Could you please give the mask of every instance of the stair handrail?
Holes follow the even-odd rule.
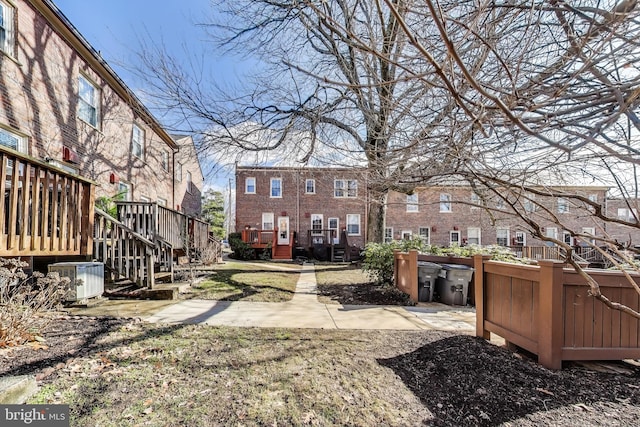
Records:
[[[94,210],[96,216],[102,217],[105,223],[110,223],[113,231],[114,227],[125,233],[134,243],[143,245],[144,253],[142,260],[143,264],[139,269],[134,266],[132,273],[134,274],[129,274],[129,268],[127,263],[123,264],[121,260],[125,258],[121,255],[118,264],[118,268],[116,269],[116,264],[113,258],[111,268],[116,270],[118,274],[128,278],[135,282],[139,281],[146,285],[149,289],[153,289],[154,285],[154,276],[153,272],[154,262],[154,252],[156,245],[150,240],[136,232],[117,219],[107,213],[96,207]],[[105,249],[103,255],[105,259],[99,261],[106,263],[107,259],[106,247],[107,235],[102,236],[98,235],[98,221],[95,221],[94,232],[94,256],[98,257],[100,244],[104,241]],[[128,253],[125,257],[129,258]]]

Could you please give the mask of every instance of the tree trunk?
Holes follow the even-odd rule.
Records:
[[[384,223],[387,192],[382,192],[370,189],[368,207],[368,217],[366,242],[382,243],[384,240]]]

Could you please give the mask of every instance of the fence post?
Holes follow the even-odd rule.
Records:
[[[408,267],[409,281],[409,287],[411,299],[416,302],[420,301],[419,300],[418,283],[418,251],[414,249],[409,251],[409,263]]]
[[[393,264],[394,271],[394,286],[398,289],[399,289],[398,284],[399,277],[398,264],[398,254],[401,252],[397,249],[393,249],[394,265]]]
[[[491,336],[490,332],[484,329],[484,262],[490,258],[490,257],[478,254],[474,256],[474,293],[476,309],[476,336],[489,340]]]
[[[558,261],[548,260],[542,260],[538,262],[540,269],[539,296],[538,337],[538,362],[549,369],[561,369],[562,365],[562,351],[564,327],[563,326],[563,305],[562,301],[563,287],[563,263]]]

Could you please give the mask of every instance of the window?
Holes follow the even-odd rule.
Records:
[[[167,205],[167,200],[162,198],[158,198],[157,201],[158,205],[164,207],[168,206]]]
[[[557,201],[557,212],[560,213],[568,213],[569,211],[569,207],[568,200],[565,198],[558,198]]]
[[[271,184],[270,197],[275,198],[281,198],[282,196],[282,179],[280,178],[271,178],[270,182]]]
[[[175,169],[176,179],[177,182],[182,182],[182,165],[179,161],[178,163],[177,161]]]
[[[140,202],[147,203],[149,203],[151,201],[149,197],[145,196],[140,196]]]
[[[132,140],[132,152],[134,156],[144,161],[144,131],[138,126],[135,124],[133,125]]]
[[[444,193],[440,194],[440,212],[450,212],[452,211],[451,204],[451,196],[448,194]]]
[[[524,203],[524,208],[525,212],[531,213],[536,211],[536,205],[534,200],[532,196],[530,196],[525,198]]]
[[[347,197],[352,198],[357,197],[357,180],[334,180],[334,197],[338,198]]]
[[[505,200],[501,198],[499,198],[496,203],[496,208],[500,210],[504,210],[506,207]]]
[[[163,150],[161,160],[161,165],[163,169],[163,170],[168,171],[169,169],[169,153],[167,150]]]
[[[583,227],[582,230],[582,234],[589,236],[594,236],[596,235],[595,228],[593,227]],[[592,239],[586,239],[586,241],[590,242],[591,244],[595,244],[595,239],[591,238]],[[585,240],[584,237],[582,240]]]
[[[473,192],[471,194],[471,209],[477,209],[482,205],[482,201],[480,197],[477,193]]]
[[[423,243],[427,245],[430,244],[430,228],[428,227],[420,227],[419,230],[419,236]]]
[[[497,245],[504,246],[509,246],[509,229],[507,228],[498,228],[496,231],[496,241]]]
[[[118,190],[117,199],[123,201],[131,201],[132,197],[131,184],[129,183],[124,182],[120,181],[118,184]]]
[[[407,195],[406,198],[406,203],[407,203],[406,207],[406,211],[409,212],[417,212],[419,211],[418,202],[418,196],[417,194],[413,194],[411,195]]]
[[[312,214],[311,217],[311,226],[312,234],[322,234],[323,224],[323,215],[321,214]]]
[[[274,228],[274,213],[262,213],[262,230],[273,230]]]
[[[14,47],[15,49],[14,13],[14,8],[6,2],[0,0],[0,49],[10,56],[15,56]]]
[[[624,220],[627,221],[634,222],[638,219],[638,214],[637,209],[633,208],[634,209],[624,208],[618,208],[617,213],[618,219]]]
[[[449,244],[450,246],[455,245],[459,245],[460,243],[460,235],[459,231],[451,231],[449,232],[450,236],[450,240]]]
[[[313,179],[306,179],[305,186],[305,193],[308,194],[315,194],[315,180]]]
[[[403,230],[402,233],[402,240],[411,240],[412,238],[412,231],[410,230]]]
[[[515,234],[515,245],[518,246],[525,246],[526,244],[526,233],[523,231],[516,231]]]
[[[10,131],[1,127],[0,128],[0,144],[20,152],[27,153],[27,142],[26,138]]]
[[[563,230],[563,242],[569,245],[573,245],[573,238],[570,232],[565,230],[564,232]]]
[[[78,110],[78,118],[95,127],[98,127],[99,105],[99,91],[95,85],[91,83],[88,79],[81,75],[80,74],[79,79],[78,97],[79,95]]]
[[[481,229],[477,227],[471,227],[467,229],[467,243],[469,244],[480,245],[481,243]]]
[[[598,198],[597,194],[589,194],[588,199],[592,202],[597,203],[598,199]]]
[[[545,236],[549,238],[557,240],[558,236],[558,231],[556,227],[547,227],[545,231]],[[547,245],[552,245],[555,243],[551,242],[546,242]]]
[[[360,235],[360,214],[347,214],[347,234],[350,235]]]
[[[255,194],[256,192],[256,178],[254,177],[248,177],[246,178],[245,179],[245,194]]]
[[[384,232],[384,242],[386,243],[390,243],[392,240],[393,242],[393,228],[391,227],[385,227]]]
[[[192,176],[191,172],[187,171],[186,176],[187,182],[187,186],[186,190],[188,193],[192,193],[193,188],[192,187]]]
[[[339,222],[338,218],[332,217],[334,218],[328,218],[328,229],[332,231],[332,235],[334,240],[333,243],[335,244],[339,244],[340,240]]]

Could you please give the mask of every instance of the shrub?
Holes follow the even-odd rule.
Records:
[[[247,243],[243,242],[241,237],[241,233],[229,233],[229,245],[233,253],[232,253],[231,257],[235,259],[244,260],[250,260],[255,259],[255,253],[254,249],[250,247]]]
[[[373,279],[377,282],[383,284],[390,284],[393,282],[394,268],[394,250],[399,250],[405,252],[412,249],[423,251],[427,248],[419,237],[413,239],[398,241],[392,241],[388,243],[368,243],[365,247],[362,265],[363,270]]]
[[[21,345],[35,339],[52,319],[44,314],[49,311],[60,306],[65,295],[69,289],[69,279],[59,277],[58,273],[50,273],[45,275],[36,272],[30,277],[25,274],[23,269],[27,264],[16,259],[0,259],[0,347]]]

